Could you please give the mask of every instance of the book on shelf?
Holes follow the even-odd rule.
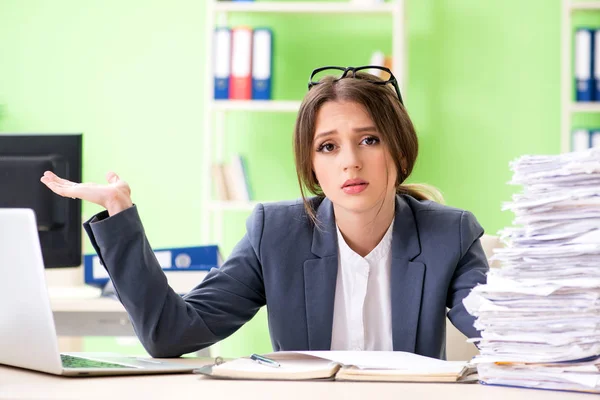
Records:
[[[227,184],[227,180],[224,163],[216,163],[212,165],[212,175],[213,181],[215,185],[216,196],[218,200],[222,201],[226,201],[231,200],[231,196],[229,192]]]
[[[198,369],[194,371],[213,378],[249,380],[323,380],[413,382],[472,382],[476,380],[475,370],[465,361],[446,361],[398,351],[287,351],[271,353],[264,356],[278,364],[278,367],[255,361],[250,357],[239,358]]]
[[[231,158],[231,163],[215,163],[212,167],[212,175],[215,186],[217,199],[223,201],[234,201],[249,202],[252,198],[246,163],[244,159],[241,155],[237,154]]]
[[[377,50],[372,53],[369,63],[369,65],[380,66],[385,67],[392,70],[392,56],[386,56],[381,50]],[[390,78],[389,74],[387,72],[377,69],[373,69],[368,72],[378,77],[383,80],[386,80]]]

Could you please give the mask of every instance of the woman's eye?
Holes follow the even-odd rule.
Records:
[[[377,137],[371,136],[364,139],[363,138],[363,143],[369,146],[379,143],[380,140]]]
[[[317,151],[322,152],[330,152],[334,150],[335,148],[335,146],[331,143],[325,143],[320,146]]]

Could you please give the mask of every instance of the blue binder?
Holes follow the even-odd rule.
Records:
[[[261,100],[270,100],[272,93],[272,52],[273,48],[272,43],[272,31],[267,28],[256,28],[253,32],[253,42],[252,47],[253,51],[252,60],[252,99]]]
[[[222,259],[217,245],[212,245],[203,246],[155,249],[154,252],[160,265],[165,272],[207,271],[213,268],[218,268],[222,263]],[[84,275],[85,283],[93,286],[102,287],[109,281],[109,276],[101,262],[100,258],[95,254],[84,255]]]
[[[592,96],[592,101],[600,101],[600,29],[596,29],[593,31],[592,42],[592,64],[593,74],[592,76],[594,88]]]
[[[214,66],[213,70],[214,76],[214,99],[229,99],[229,83],[231,63],[231,30],[226,27],[220,27],[215,29],[214,36]]]
[[[576,29],[575,35],[574,58],[574,76],[576,92],[576,100],[579,102],[588,102],[594,100],[595,85],[594,78],[594,42],[595,30],[584,28]]]

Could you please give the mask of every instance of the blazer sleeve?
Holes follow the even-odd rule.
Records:
[[[112,281],[119,299],[127,311],[137,335],[148,353],[154,357],[175,357],[202,349],[232,334],[254,315],[266,303],[259,249],[262,235],[264,216],[263,205],[258,205],[247,221],[247,233],[235,247],[227,261],[219,268],[213,268],[201,283],[185,296],[178,295],[169,287],[165,276],[146,237],[136,205],[111,217],[105,212],[99,214],[83,225]]]
[[[463,211],[460,222],[460,251],[461,257],[455,270],[447,297],[448,317],[453,324],[465,335],[470,338],[480,336],[479,331],[474,328],[475,317],[471,316],[466,310],[462,302],[463,299],[468,295],[472,288],[479,284],[485,284],[487,279],[486,275],[489,269],[488,262],[479,238],[483,235],[483,229],[477,221],[473,214],[467,211]]]

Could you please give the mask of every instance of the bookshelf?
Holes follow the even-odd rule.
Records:
[[[222,101],[212,101],[210,105],[214,111],[220,112],[233,111],[245,111],[268,112],[297,112],[300,106],[301,101],[276,101],[254,100],[248,100],[226,101],[220,100]]]
[[[369,5],[361,4],[355,4],[351,2],[300,2],[290,1],[268,2],[228,2],[224,1],[215,3],[214,8],[216,12],[244,12],[267,13],[328,13],[337,14],[360,13],[387,13],[394,12],[395,4],[391,3],[381,3]]]
[[[204,109],[202,165],[203,177],[201,184],[203,202],[202,233],[202,242],[222,245],[224,237],[223,221],[225,212],[249,212],[260,202],[260,198],[249,202],[214,200],[211,166],[214,162],[223,162],[224,154],[226,125],[228,115],[237,112],[286,113],[296,114],[300,106],[301,100],[277,100],[265,101],[249,100],[245,101],[214,100],[213,95],[214,87],[212,57],[214,53],[213,33],[215,26],[227,26],[230,15],[234,13],[273,14],[294,14],[301,18],[316,14],[355,15],[392,15],[392,58],[394,74],[404,95],[407,72],[404,0],[394,0],[390,2],[367,5],[351,2],[329,2],[269,1],[239,2],[207,0],[205,43],[207,65],[205,79],[205,105]]]
[[[571,151],[571,133],[573,121],[573,116],[578,113],[596,113],[600,115],[600,101],[596,102],[578,102],[574,100],[573,71],[573,17],[575,13],[589,12],[592,11],[600,12],[600,1],[585,1],[563,0],[562,5],[561,49],[561,142],[560,148],[562,153]],[[600,17],[597,24],[600,25]]]

